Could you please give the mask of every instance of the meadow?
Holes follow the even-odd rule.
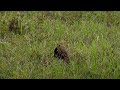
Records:
[[[120,11],[1,11],[0,14],[0,71],[0,79],[119,79],[120,77]],[[62,42],[66,44],[70,59],[70,64],[64,64],[62,60],[54,57],[54,50],[57,44],[59,44]],[[10,20],[14,17],[18,19],[20,28],[20,34],[15,33],[9,31],[9,24]]]

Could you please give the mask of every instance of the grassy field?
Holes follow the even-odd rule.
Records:
[[[115,79],[120,78],[120,12],[118,11],[78,11],[38,11],[40,12],[34,11],[20,11],[22,12],[17,11],[13,12],[14,11],[2,11],[0,14],[0,71],[0,78],[3,79],[107,79]],[[54,49],[58,43],[62,43],[60,42],[64,42],[67,47],[70,59],[70,64],[66,65],[60,60],[54,57]],[[21,34],[17,34],[9,31],[9,24],[10,20],[15,17],[18,18],[19,22],[20,30]]]

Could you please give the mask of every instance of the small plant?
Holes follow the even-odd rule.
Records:
[[[12,32],[20,34],[21,33],[20,29],[19,22],[17,18],[14,18],[10,21],[9,26],[9,31]]]

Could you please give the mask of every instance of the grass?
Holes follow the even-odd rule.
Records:
[[[0,24],[0,78],[3,79],[116,79],[120,78],[120,24],[119,26],[120,20],[120,11],[38,11],[8,11],[0,12],[0,19],[1,17]],[[54,53],[53,51],[57,44],[63,42],[68,45],[68,50],[70,57],[70,65],[64,65],[64,63],[56,58],[53,57]],[[20,29],[22,33],[20,34],[16,34],[13,32],[9,32],[8,26],[10,21],[13,17],[17,17],[20,23]]]

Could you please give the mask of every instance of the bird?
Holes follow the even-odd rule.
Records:
[[[12,19],[9,24],[9,31],[12,32],[16,33],[20,33],[20,29],[18,19],[16,18],[12,18]]]
[[[69,56],[66,50],[64,45],[58,45],[54,50],[54,57],[62,60],[66,63],[69,63]]]

